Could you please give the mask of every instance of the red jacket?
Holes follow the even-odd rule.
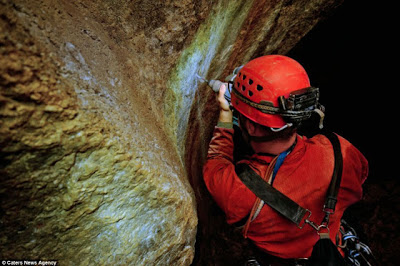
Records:
[[[324,215],[322,211],[327,191],[332,175],[334,162],[333,149],[328,139],[322,135],[317,135],[309,139],[298,135],[296,145],[293,150],[285,159],[276,176],[273,186],[303,207],[312,211],[311,220],[319,224],[322,220]],[[203,169],[203,177],[208,189],[217,203],[226,215],[227,223],[232,224],[238,222],[249,214],[257,197],[240,181],[236,174],[233,159],[233,129],[216,127],[209,147],[207,159]],[[262,250],[272,255],[284,258],[302,258],[311,256],[312,248],[319,238],[315,230],[307,225],[301,230],[294,224],[265,204],[259,215],[250,225],[247,236]],[[335,238],[339,230],[340,220],[346,208],[362,198],[362,185],[368,174],[368,163],[364,156],[348,141],[339,136],[343,158],[343,171],[341,185],[338,196],[335,215],[331,215],[329,224],[331,240],[336,243]],[[251,166],[260,176],[264,175],[273,157],[256,154],[243,161]]]

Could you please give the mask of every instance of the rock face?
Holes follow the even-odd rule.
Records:
[[[131,118],[126,106],[119,106],[116,92],[109,90],[114,86],[122,86],[119,76],[108,79],[108,88],[101,83],[107,80],[98,80],[75,45],[68,41],[61,46],[62,63],[49,54],[9,10],[1,15],[1,110],[1,220],[1,256],[5,259],[58,259],[62,264],[79,265],[98,264],[102,265],[119,263],[134,265],[148,265],[161,264],[172,265],[189,264],[193,258],[197,219],[195,209],[195,199],[182,170],[182,166],[174,148],[165,143],[163,133],[147,122]]]
[[[220,238],[234,241],[223,221],[223,217],[207,193],[202,182],[201,169],[216,116],[216,107],[213,103],[214,94],[194,77],[197,73],[208,78],[223,78],[236,66],[262,54],[287,52],[324,14],[342,2],[333,0],[255,1],[146,1],[11,1],[0,0],[0,186],[1,208],[0,247],[2,259],[56,259],[64,265],[109,264],[152,265],[183,265],[222,262],[218,250],[207,246],[206,241],[218,242]],[[198,228],[196,251],[195,246],[197,224]]]

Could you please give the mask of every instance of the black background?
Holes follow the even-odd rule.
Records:
[[[400,78],[396,40],[398,29],[395,22],[396,16],[392,14],[396,7],[380,3],[378,7],[376,2],[347,0],[325,19],[318,23],[287,55],[299,61],[309,74],[311,85],[320,88],[321,97],[320,101],[326,108],[325,127],[341,135],[350,141],[365,155],[369,162],[370,168],[369,183],[381,180],[393,179],[397,177],[398,139],[398,115],[400,106],[399,99],[399,78]]]

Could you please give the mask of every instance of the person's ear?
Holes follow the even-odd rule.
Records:
[[[256,127],[254,123],[252,121],[248,120],[247,119],[246,124],[247,129],[248,133],[252,136],[253,135],[255,135],[256,131]]]

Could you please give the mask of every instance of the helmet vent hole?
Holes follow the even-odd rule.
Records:
[[[248,93],[248,94],[250,97],[253,96],[253,92],[249,90]]]
[[[246,89],[246,88],[243,84],[242,86],[242,91],[245,91]]]
[[[246,79],[246,75],[243,75],[242,78],[244,81]]]
[[[253,84],[253,80],[251,79],[249,79],[248,83],[250,84],[248,85],[252,85]]]
[[[240,88],[240,84],[241,83],[237,82],[237,88]]]
[[[263,87],[261,85],[257,85],[257,90],[259,91],[263,90]]]

